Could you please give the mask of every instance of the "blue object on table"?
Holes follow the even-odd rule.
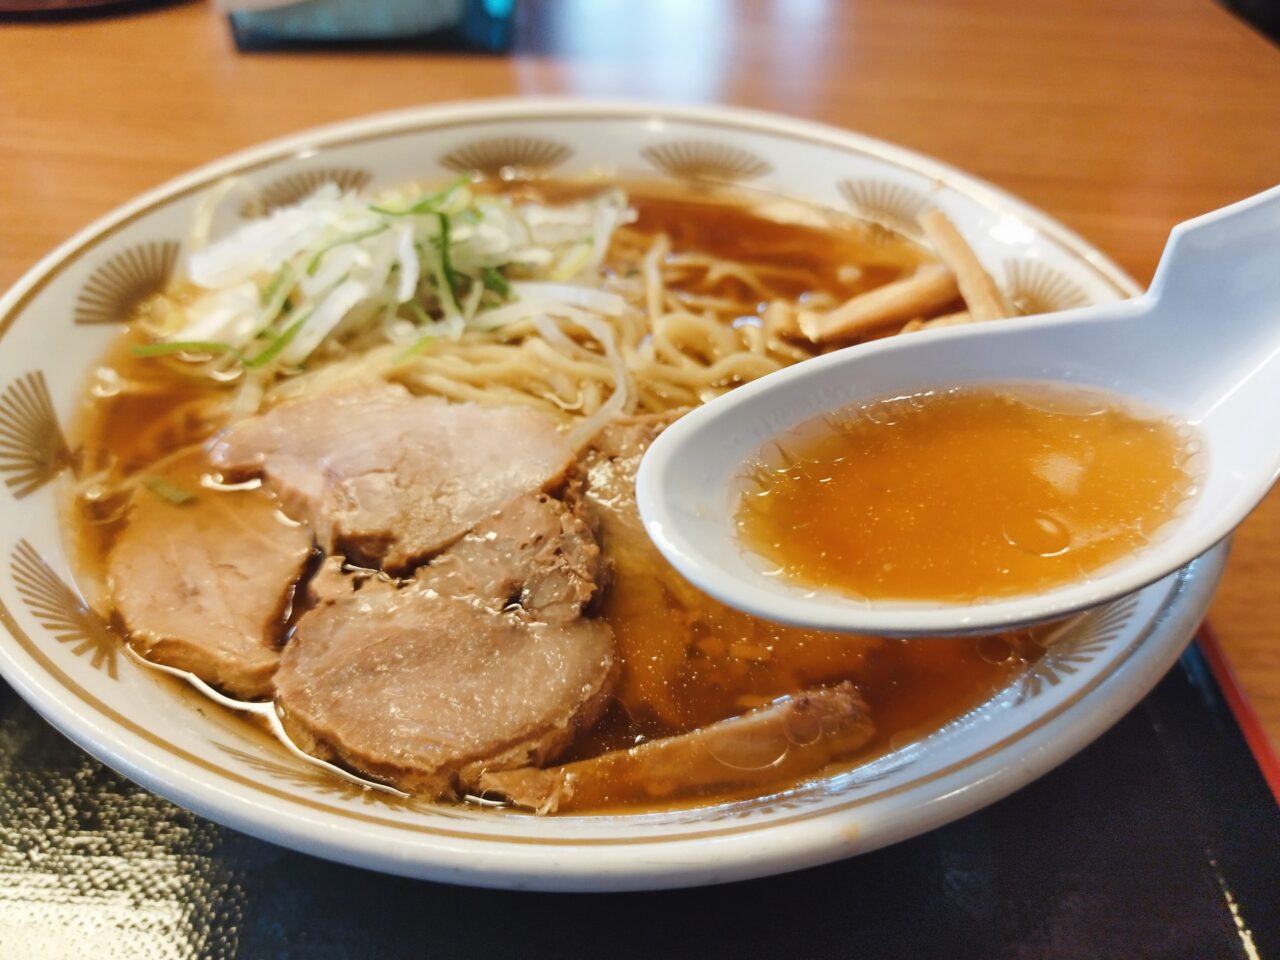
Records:
[[[224,0],[238,48],[245,49],[274,49],[308,46],[363,45],[426,46],[498,52],[510,46],[515,0],[305,0],[281,3],[261,0],[250,0],[242,10],[236,0]]]

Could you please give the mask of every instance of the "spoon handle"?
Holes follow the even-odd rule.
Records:
[[[1278,187],[1181,224],[1172,231],[1148,293],[1135,304],[1137,325],[1111,331],[1122,353],[1145,368],[1141,378],[1194,423],[1219,410],[1227,399],[1243,400],[1246,393],[1252,402],[1280,407],[1280,191]]]
[[[1259,293],[1275,296],[1280,286],[1280,185],[1228,206],[1177,225],[1172,231],[1150,287],[1150,294],[1157,299],[1190,297],[1198,302],[1207,298],[1222,309],[1239,299],[1253,300]],[[1280,306],[1280,297],[1270,301]]]

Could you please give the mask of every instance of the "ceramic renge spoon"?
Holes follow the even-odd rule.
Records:
[[[636,490],[643,522],[657,547],[688,580],[726,604],[774,621],[832,630],[899,636],[987,631],[1051,619],[1130,593],[1175,571],[1230,534],[1280,475],[1280,191],[1279,187],[1175,227],[1148,292],[1132,300],[1047,315],[948,328],[857,345],[800,363],[742,386],[688,413],[660,435],[642,459]],[[761,445],[794,425],[862,402],[938,389],[1020,381],[1046,381],[1104,389],[1167,412],[1197,430],[1204,454],[1196,495],[1160,541],[1082,580],[1038,593],[967,603],[862,600],[768,576],[760,563],[751,563],[735,528],[739,473]]]

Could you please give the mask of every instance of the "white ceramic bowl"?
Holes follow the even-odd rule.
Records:
[[[205,166],[140,197],[89,227],[45,258],[0,301],[0,555],[0,672],[55,726],[101,760],[160,794],[234,828],[320,856],[396,873],[467,884],[561,890],[613,890],[666,887],[746,878],[808,866],[881,847],[957,818],[1013,791],[1072,755],[1129,710],[1173,663],[1199,622],[1221,570],[1226,548],[1220,546],[1171,577],[1083,617],[1027,674],[990,702],[944,729],[862,768],[775,796],[690,811],[629,816],[548,818],[422,803],[361,789],[305,763],[217,708],[194,709],[199,696],[125,657],[110,627],[82,603],[74,587],[56,515],[54,488],[78,464],[64,432],[89,369],[114,337],[132,302],[166,284],[196,206],[209,188],[229,176],[252,177],[268,203],[288,202],[328,179],[347,186],[380,185],[516,164],[565,174],[590,170],[726,180],[859,213],[909,232],[920,209],[936,204],[953,218],[1015,300],[1037,312],[1132,295],[1136,286],[1115,265],[1061,225],[989,185],[902,149],[829,127],[739,110],[551,100],[509,100],[434,107],[362,119],[289,137]],[[230,208],[213,225],[220,232],[255,210]]]

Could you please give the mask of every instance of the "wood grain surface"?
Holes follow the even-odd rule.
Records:
[[[0,24],[0,287],[7,285],[61,239],[131,196],[201,162],[267,138],[364,113],[444,100],[514,94],[572,94],[728,103],[778,111],[847,127],[931,154],[1017,193],[1088,237],[1145,284],[1173,223],[1280,182],[1280,50],[1209,0],[1065,0],[1041,5],[1015,0],[526,0],[519,9],[515,48],[510,56],[408,51],[237,53],[224,19],[205,4],[182,4],[107,19]],[[1275,492],[1241,527],[1211,617],[1232,666],[1274,744],[1280,740],[1280,495]]]

